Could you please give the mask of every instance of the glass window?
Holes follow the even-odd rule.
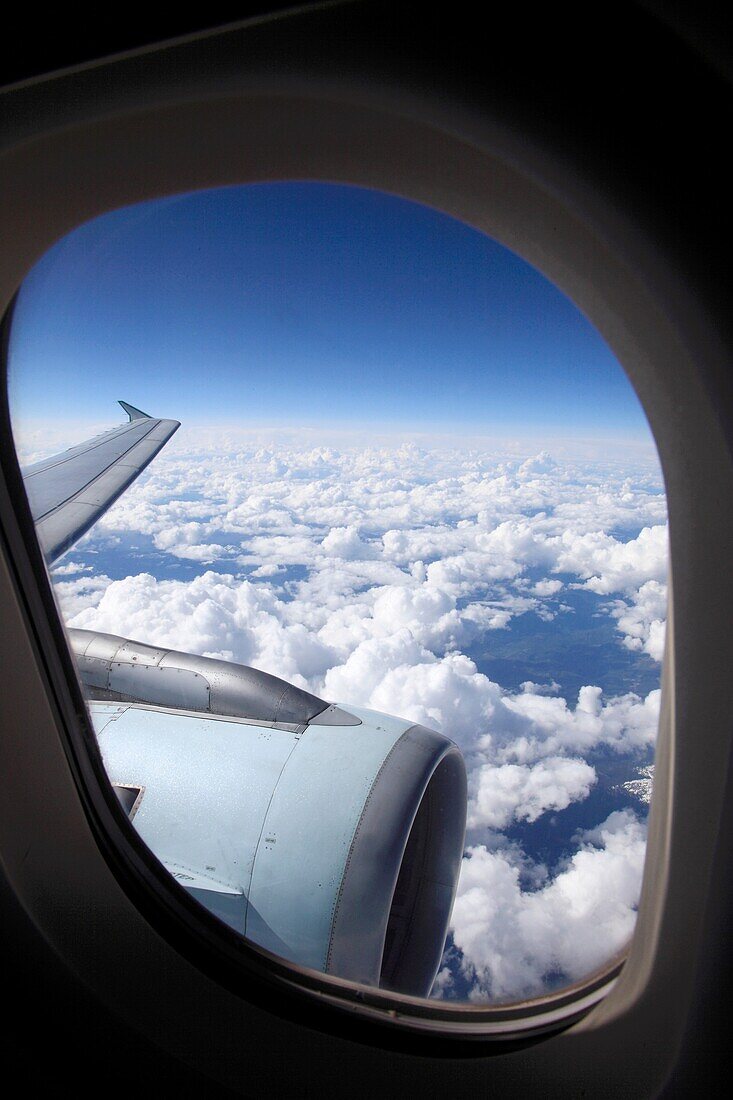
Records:
[[[106,766],[138,833],[178,881],[211,912],[254,942],[302,965],[372,985],[453,1002],[512,1003],[560,989],[608,965],[632,936],[643,867],[666,616],[666,504],[658,456],[635,393],[607,345],[569,300],[528,264],[493,240],[439,212],[386,194],[344,186],[282,182],[183,195],[120,210],[82,226],[47,253],[21,288],[11,331],[9,373],[13,430],[37,527]]]

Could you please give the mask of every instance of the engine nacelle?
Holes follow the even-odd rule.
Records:
[[[462,858],[466,811],[466,773],[460,750],[449,739],[420,725],[359,708],[328,707],[298,726],[237,716],[170,708],[167,694],[160,706],[151,699],[156,674],[145,673],[146,702],[90,701],[90,710],[111,782],[139,795],[129,801],[139,835],[178,881],[207,908],[250,940],[289,960],[336,976],[413,995],[427,996],[440,963]],[[180,655],[199,677],[225,662],[172,653],[169,671]],[[110,636],[93,635],[125,649],[124,659],[132,663],[139,644]],[[75,632],[75,646],[88,649],[86,632]],[[170,671],[160,678],[169,693]]]

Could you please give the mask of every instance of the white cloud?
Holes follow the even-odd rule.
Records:
[[[180,432],[146,473],[99,522],[99,532],[124,533],[135,530],[152,536],[158,548],[173,552],[183,546],[217,546],[233,557],[244,551],[253,565],[290,561],[316,569],[326,556],[354,561],[378,556],[402,569],[422,560],[437,586],[454,586],[454,595],[494,581],[520,576],[528,567],[571,573],[599,594],[626,593],[650,579],[665,579],[664,499],[653,470],[633,482],[616,474],[613,465],[557,463],[544,454],[523,462],[502,462],[482,452],[373,448],[304,448],[280,443],[275,449],[241,442],[230,453],[199,446],[185,449]],[[555,596],[563,582],[549,576],[537,581],[536,596]],[[633,528],[635,537],[612,537],[606,531]]]
[[[73,626],[115,633],[157,645],[226,658],[272,671],[303,687],[309,678],[319,677],[334,659],[331,651],[300,622],[283,622],[285,607],[266,586],[207,571],[190,582],[158,580],[149,574],[141,574],[107,584],[98,603],[79,612],[71,622]]]
[[[649,580],[664,582],[667,570],[668,545],[666,524],[643,528],[636,538],[623,542],[601,531],[592,531],[579,535],[573,532],[564,532],[560,539],[555,568],[559,571],[575,573],[585,581],[584,587],[599,594],[606,595],[615,592],[632,593]]]
[[[642,755],[654,745],[660,693],[607,695],[599,684],[584,685],[575,700],[563,697],[564,687],[542,673],[510,692],[482,672],[470,655],[489,645],[489,631],[510,631],[520,616],[536,616],[545,623],[570,612],[576,588],[599,596],[597,613],[614,621],[621,645],[661,660],[666,609],[666,525],[660,478],[653,461],[631,473],[619,461],[561,460],[545,451],[530,457],[454,448],[324,445],[284,438],[275,443],[242,435],[186,445],[181,432],[75,550],[75,559],[54,570],[56,593],[71,624],[254,665],[333,700],[364,705],[438,728],[461,744],[469,770],[469,854],[463,864],[455,915],[455,939],[477,998],[509,998],[539,991],[553,972],[575,978],[608,957],[631,932],[645,833],[633,815],[615,815],[579,840],[579,850],[552,880],[495,832],[518,822],[532,823],[589,796],[597,777],[588,755],[600,749]],[[195,570],[193,579],[158,579],[145,571],[116,580],[87,574],[94,550],[145,538],[169,563]],[[450,994],[452,972],[447,967],[437,985]]]
[[[633,931],[644,863],[646,830],[630,809],[612,814],[600,827],[581,836],[579,849],[565,867],[538,889],[523,888],[524,862],[510,846],[492,851],[482,844],[469,850],[463,864],[452,922],[455,945],[463,952],[463,969],[474,982],[471,996],[474,1000],[506,1001],[538,995],[546,990],[549,977],[576,980],[604,963],[627,943]]]
[[[655,580],[649,580],[642,585],[629,601],[617,600],[613,606],[611,614],[617,621],[619,631],[623,634],[623,642],[629,649],[646,652],[657,661],[661,661],[663,657],[666,625],[667,586]]]
[[[572,802],[586,798],[597,779],[595,769],[579,758],[549,757],[533,765],[504,764],[500,765],[484,764],[475,769],[471,777],[474,788],[469,807],[468,828],[473,829],[483,825],[496,829],[507,828],[514,820],[533,822],[548,810],[563,810]]]
[[[52,569],[52,574],[55,582],[57,577],[68,576],[72,576],[92,572],[93,566],[79,563],[73,561],[69,561],[62,564],[55,564]]]
[[[324,678],[323,691],[328,698],[352,702],[391,713],[437,728],[458,742],[473,761],[525,764],[564,753],[587,753],[603,745],[624,753],[648,748],[654,743],[659,715],[659,689],[651,691],[644,700],[632,693],[602,701],[601,687],[582,687],[574,709],[564,699],[526,690],[516,694],[503,692],[499,685],[477,670],[475,663],[461,653],[450,653],[440,658],[420,644],[411,631],[403,628],[390,637],[369,639],[359,644],[344,664],[329,668]]]
[[[525,693],[541,695],[556,695],[560,690],[560,685],[554,680],[547,684],[542,684],[530,680],[520,683],[521,690]]]
[[[76,616],[85,609],[93,607],[100,602],[109,585],[113,583],[108,576],[103,574],[94,576],[85,575],[76,580],[70,581],[54,581],[54,591],[64,619],[69,624]]]
[[[563,588],[563,583],[558,580],[553,580],[545,579],[535,584],[532,589],[534,594],[543,597],[555,595]]]
[[[350,560],[361,560],[373,555],[372,549],[363,543],[355,526],[334,527],[324,539],[321,545],[324,551],[334,557]]]
[[[587,753],[602,745],[609,747],[620,753],[627,753],[650,748],[654,743],[657,730],[660,702],[660,689],[654,689],[643,699],[633,693],[602,700],[602,688],[595,686],[586,686],[580,689],[575,708],[570,707],[565,699],[527,692],[504,698],[504,706],[521,724],[521,732],[516,724],[517,735],[501,749],[503,758],[522,762],[531,761],[539,756],[558,752]]]

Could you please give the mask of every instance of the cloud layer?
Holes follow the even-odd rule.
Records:
[[[529,615],[548,623],[573,614],[572,593],[593,593],[600,615],[616,625],[618,645],[660,661],[663,653],[667,556],[665,502],[655,459],[626,463],[592,458],[559,460],[545,452],[528,457],[456,448],[422,448],[413,442],[389,446],[316,447],[299,440],[274,444],[244,436],[187,442],[179,436],[55,571],[55,587],[68,623],[251,664],[335,700],[374,707],[442,730],[461,745],[469,771],[468,843],[453,920],[457,965],[476,999],[506,999],[538,993],[559,978],[578,978],[614,953],[631,933],[643,859],[645,829],[630,809],[577,838],[575,854],[554,870],[534,864],[501,833],[517,824],[531,824],[587,798],[598,783],[593,753],[642,756],[654,746],[660,691],[606,695],[600,685],[588,684],[570,698],[561,684],[539,677],[510,692],[484,673],[468,651]],[[120,546],[159,564],[114,580],[89,564]],[[436,988],[449,997],[456,967],[444,969]],[[166,564],[190,566],[186,579],[165,579]]]
[[[572,981],[592,972],[623,948],[633,931],[645,851],[646,829],[629,810],[612,813],[597,829],[580,834],[578,850],[555,877],[531,889],[522,884],[528,874],[525,861],[510,846],[491,851],[484,845],[470,848],[464,861],[453,917],[455,946],[462,952],[462,970],[472,981],[471,1000],[509,1001],[536,995],[560,976]]]

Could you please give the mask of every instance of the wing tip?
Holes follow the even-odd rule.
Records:
[[[137,419],[151,419],[151,417],[145,412],[137,408],[122,400],[117,401],[127,414],[130,422]]]

